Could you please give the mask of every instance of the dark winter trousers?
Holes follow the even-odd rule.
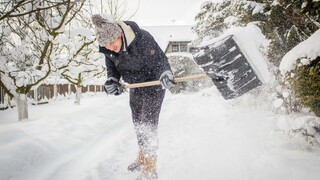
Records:
[[[155,157],[158,147],[158,142],[157,133],[159,118],[161,107],[165,94],[165,90],[162,89],[161,86],[153,86],[151,87],[147,87],[130,89],[130,105],[132,113],[132,118],[138,141],[138,145],[146,156]]]

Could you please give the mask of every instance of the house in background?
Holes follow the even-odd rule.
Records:
[[[192,26],[184,25],[179,25],[175,26],[151,26],[141,27],[141,28],[146,30],[152,34],[157,42],[161,48],[166,54],[170,53],[179,52],[188,52],[188,46],[196,37],[196,35],[192,33],[192,29],[191,31]]]
[[[147,27],[140,27],[150,32],[158,43],[161,48],[167,56],[173,72],[175,77],[183,77],[196,74],[200,74],[204,73],[194,61],[193,57],[191,52],[195,51],[193,47],[189,47],[189,44],[197,37],[192,31],[192,26],[151,26]],[[212,83],[210,79],[202,79],[204,80],[191,81],[187,81],[180,83],[178,83],[175,87],[170,89],[171,93],[195,92],[201,89],[212,86]]]

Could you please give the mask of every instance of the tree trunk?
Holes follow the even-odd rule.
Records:
[[[82,94],[82,89],[80,85],[80,87],[76,86],[76,93],[75,104],[80,105],[81,96]]]
[[[27,95],[25,94],[18,94],[17,98],[16,96],[16,100],[18,111],[18,117],[19,121],[23,120],[24,119],[28,119],[28,112]]]
[[[34,89],[34,101],[35,105],[38,105],[38,88]]]
[[[58,95],[58,86],[59,85],[55,84],[53,86],[53,99],[57,99]]]

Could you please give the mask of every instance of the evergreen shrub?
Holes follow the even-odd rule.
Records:
[[[292,72],[294,76],[289,77],[289,82],[291,85],[293,89],[293,91],[298,99],[299,102],[306,107],[310,108],[311,111],[315,113],[316,116],[320,117],[320,57],[316,57],[318,58],[314,60],[308,65],[297,66]]]

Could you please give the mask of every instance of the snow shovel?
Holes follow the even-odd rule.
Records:
[[[209,78],[207,74],[200,74],[196,75],[192,75],[183,77],[175,78],[174,81],[176,83],[178,83],[191,80],[198,80],[202,79]],[[135,88],[144,87],[159,85],[161,84],[159,80],[155,80],[157,81],[152,81],[140,83],[129,84],[125,85],[125,89]]]
[[[232,99],[238,97],[259,86],[263,84],[257,68],[253,68],[253,63],[249,59],[247,54],[240,49],[237,43],[232,35],[222,38],[222,39],[207,46],[203,47],[197,49],[198,52],[194,53],[193,56],[196,63],[203,69],[206,74],[202,74],[183,77],[173,79],[177,83],[190,80],[197,80],[207,78],[211,78],[214,84],[225,99]],[[160,81],[153,81],[149,82],[125,85],[125,88],[133,88],[151,86],[160,84]]]
[[[236,37],[232,35],[223,38],[213,43],[201,48],[198,52],[193,55],[195,61],[206,73],[213,81],[213,82],[221,94],[225,99],[232,99],[240,96],[261,85],[266,82],[265,78],[266,70],[268,74],[267,66],[263,67],[264,66],[259,67],[254,60],[249,58],[249,53],[261,53],[257,52],[250,52],[254,50],[242,47],[241,47],[239,42],[236,41]],[[261,58],[253,59],[256,61],[261,61],[257,63],[264,63],[260,60],[264,58],[261,55]]]

